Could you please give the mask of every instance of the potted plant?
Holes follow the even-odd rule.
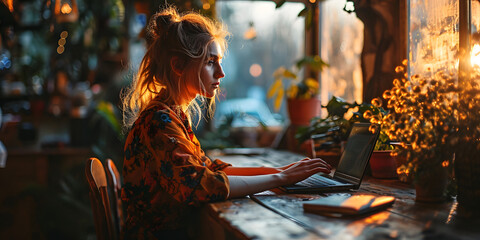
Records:
[[[298,141],[302,143],[311,139],[312,137],[318,140],[321,140],[321,145],[319,149],[340,154],[342,142],[346,141],[349,133],[354,122],[359,121],[360,114],[352,110],[360,105],[356,103],[347,103],[344,99],[334,96],[333,96],[326,105],[322,106],[322,107],[327,109],[328,115],[324,118],[317,116],[312,118],[308,126],[298,128],[295,136]],[[350,111],[350,115],[346,113]]]
[[[416,189],[416,201],[441,201],[445,199],[444,194],[448,179],[448,171],[453,159],[452,141],[456,130],[457,119],[454,113],[455,102],[459,92],[454,79],[449,75],[439,72],[432,77],[422,77],[415,75],[408,79],[404,73],[401,79],[394,79],[392,88],[384,92],[383,97],[387,103],[387,108],[392,110],[384,115],[368,114],[372,123],[381,125],[390,139],[395,139],[401,143],[393,151],[393,155],[399,155],[405,157],[405,162],[397,169],[398,173],[413,177]],[[403,73],[404,67],[397,67],[397,73]],[[380,107],[382,102],[379,98],[374,101]]]
[[[304,143],[304,146],[312,146],[314,152],[334,166],[338,163],[339,158],[342,151],[342,146],[349,136],[353,123],[358,122],[369,122],[369,114],[385,115],[386,111],[381,107],[377,107],[373,104],[365,103],[359,104],[355,102],[350,103],[339,97],[333,96],[326,105],[322,107],[327,109],[328,114],[326,118],[314,117],[308,126],[298,128],[296,135],[297,140]],[[376,150],[386,150],[392,148],[389,142],[388,136],[382,132],[376,145]],[[306,150],[311,148],[305,147]]]
[[[308,56],[297,61],[292,71],[282,66],[275,70],[273,74],[274,80],[267,94],[267,98],[273,98],[275,111],[280,109],[282,102],[285,97],[287,98],[287,108],[291,124],[294,125],[304,126],[308,124],[311,118],[320,115],[320,110],[321,108],[319,99],[317,97],[319,90],[319,84],[317,79],[309,77],[300,78],[299,75],[301,70],[306,66],[316,72],[320,72],[325,66],[329,66],[318,56]],[[289,83],[284,84],[285,80]]]
[[[370,159],[369,163],[372,176],[376,178],[388,179],[399,178],[400,176],[400,180],[407,182],[408,180],[405,175],[397,175],[397,168],[400,164],[399,165],[400,160],[399,156],[395,156],[393,153],[395,143],[391,141],[390,137],[388,136],[386,127],[381,125],[379,136]],[[365,119],[373,119],[371,118],[381,119],[389,113],[382,108],[381,102],[377,98],[372,100],[372,103],[374,111],[366,110],[363,115]]]

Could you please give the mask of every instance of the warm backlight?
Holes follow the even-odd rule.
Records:
[[[480,46],[479,44],[475,44],[472,48],[471,53],[471,62],[472,66],[476,67],[480,67]]]
[[[392,201],[394,198],[390,196],[376,197],[369,195],[354,195],[344,201],[341,205],[344,206],[352,207],[356,209],[360,209],[368,207],[376,207]]]
[[[70,14],[72,12],[72,8],[71,7],[68,3],[64,3],[61,8],[61,13],[64,14]]]
[[[257,77],[261,75],[262,71],[262,67],[258,64],[252,64],[250,67],[249,72],[253,77]]]

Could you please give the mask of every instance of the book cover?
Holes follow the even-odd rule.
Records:
[[[391,196],[380,196],[365,194],[357,194],[353,195],[347,194],[336,194],[334,195],[330,195],[326,197],[322,197],[314,200],[303,203],[303,208],[305,212],[322,213],[348,215],[358,215],[386,208],[392,205],[395,200],[395,198]]]

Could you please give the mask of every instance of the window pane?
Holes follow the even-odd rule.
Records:
[[[266,93],[273,80],[272,73],[280,66],[290,67],[304,55],[304,18],[297,16],[304,7],[303,3],[286,3],[276,10],[274,2],[249,1],[216,1],[217,17],[225,23],[232,34],[227,52],[223,61],[223,66],[226,76],[221,84],[222,90],[220,100],[251,97],[267,103],[269,109],[273,112],[272,100],[266,98]],[[285,114],[285,103],[279,113]]]
[[[458,21],[459,17],[458,12],[458,1],[454,0],[443,0],[431,1],[409,0],[409,28],[409,68],[410,74],[419,74],[425,76],[429,76],[438,71],[443,71],[455,74],[458,68],[458,61],[456,56],[458,51]]]
[[[355,13],[348,13],[343,10],[346,0],[340,0],[336,1],[326,1],[321,4],[321,10],[320,21],[321,27],[320,36],[321,40],[320,47],[321,56],[323,60],[329,63],[330,67],[324,69],[321,74],[321,101],[324,106],[332,96],[340,97],[350,102],[356,101],[360,104],[363,100],[362,91],[363,84],[362,80],[361,59],[361,54],[363,46],[363,23],[357,18]]]

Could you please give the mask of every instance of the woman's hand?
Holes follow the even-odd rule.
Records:
[[[299,162],[295,162],[291,163],[285,166],[275,168],[279,171],[277,172],[283,172],[281,171],[285,170],[298,163]],[[309,160],[311,159],[307,157],[305,158],[299,161],[304,161]],[[329,166],[328,167],[331,171],[331,166],[327,163],[326,162],[324,163]],[[323,159],[322,161],[324,161]]]
[[[291,185],[298,182],[303,180],[316,173],[320,172],[327,173],[327,174],[331,172],[331,166],[323,160],[318,158],[314,159],[306,158],[300,161],[278,168],[281,172],[279,174],[284,182],[283,186],[284,185]]]
[[[331,166],[321,159],[312,159],[307,158],[280,168],[257,168],[242,168],[228,167],[224,169],[228,176],[230,187],[230,193],[229,198],[241,197],[250,194],[259,192],[278,187],[292,184],[305,179],[311,175],[319,172],[330,173]],[[254,170],[258,172],[262,172],[262,175],[247,176],[238,174],[248,171],[246,170]]]
[[[298,162],[293,162],[295,163],[291,163],[285,166],[279,167],[276,168],[277,171],[278,169],[278,173],[279,173],[283,171],[296,164]]]

